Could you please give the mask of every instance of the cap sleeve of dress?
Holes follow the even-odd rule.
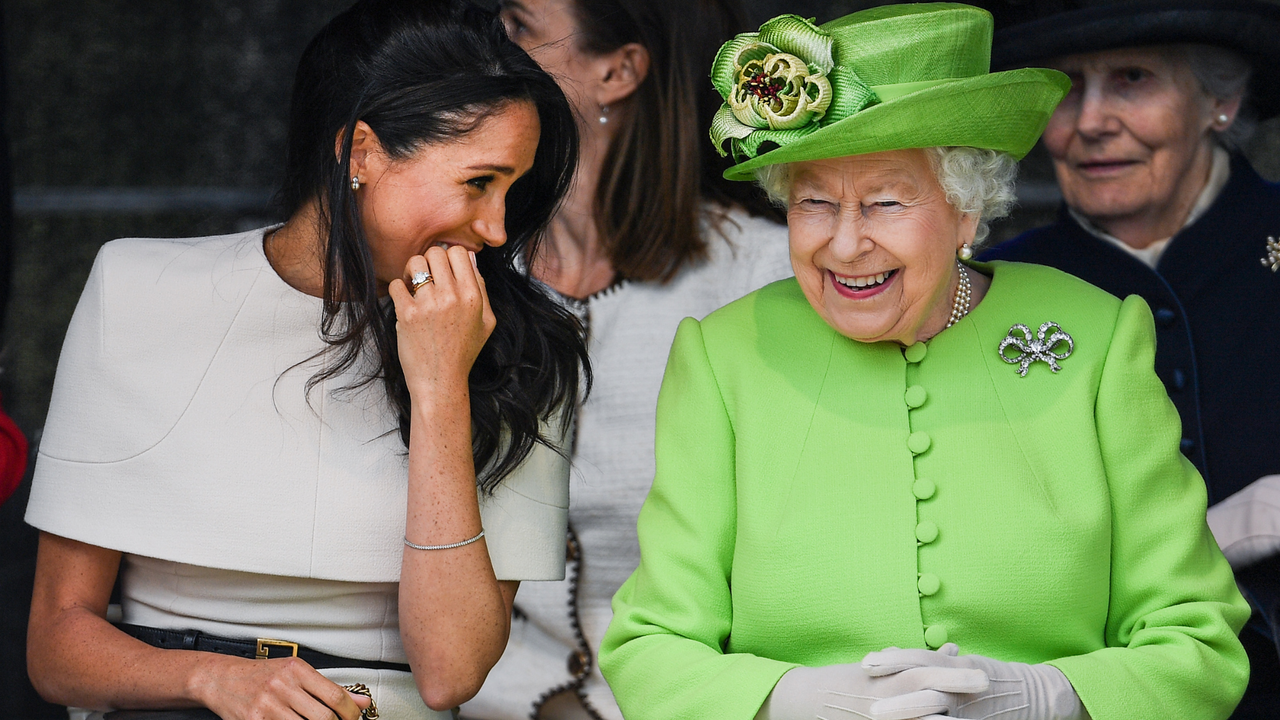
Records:
[[[569,499],[569,461],[558,452],[542,444],[535,444],[528,457],[513,473],[503,480],[491,496],[480,495],[480,511],[490,558],[498,580],[562,580],[565,575],[566,540]],[[572,436],[553,424],[544,426],[543,432],[549,438],[566,438]]]

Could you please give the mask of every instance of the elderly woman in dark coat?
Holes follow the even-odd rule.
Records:
[[[1261,179],[1239,150],[1257,122],[1280,113],[1280,79],[1274,71],[1280,55],[1280,6],[1255,1],[1219,3],[1179,0],[1154,4],[1094,6],[1011,25],[996,33],[993,67],[1046,65],[1067,73],[1074,85],[1042,136],[1065,200],[1056,222],[1014,239],[983,257],[1042,263],[1065,270],[1119,296],[1140,295],[1152,306],[1157,328],[1156,368],[1182,418],[1182,451],[1201,470],[1208,488],[1210,525],[1255,613],[1242,636],[1253,666],[1249,690],[1234,718],[1280,718],[1280,669],[1276,647],[1280,602],[1280,483],[1280,376],[1273,367],[1280,343],[1280,187]]]

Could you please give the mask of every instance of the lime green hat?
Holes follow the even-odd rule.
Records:
[[[962,4],[932,3],[883,6],[851,14],[819,26],[795,15],[783,15],[764,24],[758,33],[740,34],[721,47],[712,66],[712,81],[725,101],[713,120],[710,137],[722,155],[732,154],[738,163],[724,172],[727,179],[747,181],[760,166],[857,155],[890,150],[942,146],[966,146],[1004,151],[1019,159],[1032,148],[1070,84],[1065,74],[1037,67],[989,74],[993,22],[987,11]]]

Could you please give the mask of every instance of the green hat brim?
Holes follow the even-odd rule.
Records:
[[[752,180],[754,171],[769,165],[852,156],[899,149],[965,146],[1004,151],[1019,160],[1026,155],[1044,130],[1056,106],[1070,89],[1070,80],[1057,70],[1027,68],[958,79],[937,85],[872,106],[768,152],[730,167],[723,174],[729,180]]]

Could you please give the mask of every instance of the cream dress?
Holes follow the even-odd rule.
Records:
[[[121,568],[124,622],[245,639],[266,637],[296,642],[322,652],[355,659],[406,662],[398,631],[397,592],[406,510],[407,457],[380,383],[349,389],[362,367],[307,389],[306,382],[330,359],[318,334],[322,302],[284,284],[265,259],[261,229],[234,235],[182,240],[126,239],[106,244],[97,259],[65,339],[26,519],[40,530],[125,553]],[[489,497],[481,496],[481,514],[496,576],[505,580],[553,580],[563,578],[568,497],[568,463],[557,453],[538,445],[528,460]],[[409,673],[360,669],[322,671],[339,684],[362,682],[371,688],[383,718],[448,718],[423,705]]]

